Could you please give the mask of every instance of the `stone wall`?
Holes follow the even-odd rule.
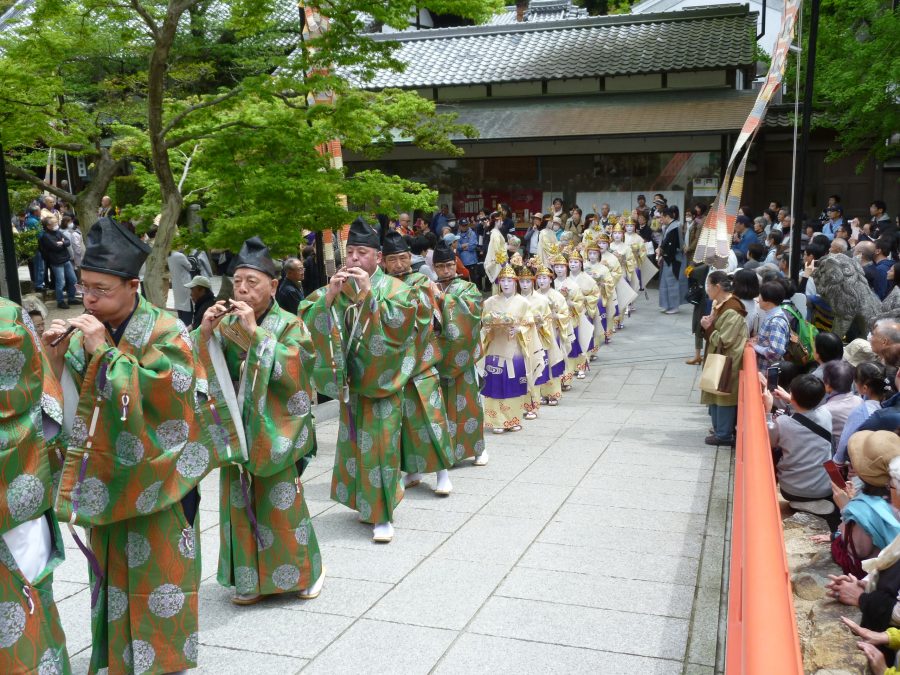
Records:
[[[824,519],[805,513],[793,513],[789,506],[782,502],[783,522],[787,557],[791,576],[794,602],[805,672],[818,675],[852,675],[869,673],[866,660],[856,646],[856,640],[840,621],[842,615],[858,621],[859,613],[857,609],[840,604],[826,596],[825,589],[829,574],[841,574],[841,570],[832,560],[829,544],[811,542],[812,535],[828,533]]]

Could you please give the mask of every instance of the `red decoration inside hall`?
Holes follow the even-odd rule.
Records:
[[[536,189],[521,189],[510,191],[473,191],[457,192],[453,194],[453,207],[456,217],[474,217],[482,209],[488,213],[497,209],[499,204],[508,204],[513,212],[516,223],[525,222],[530,219],[530,215],[543,209],[542,203],[543,191]]]

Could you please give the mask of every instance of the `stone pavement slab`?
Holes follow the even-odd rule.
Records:
[[[371,531],[352,512],[330,500],[331,469],[338,426],[331,407],[320,408],[319,453],[304,474],[305,493],[328,572],[321,597],[307,602],[286,594],[246,608],[235,607],[215,580],[218,550],[218,475],[207,476],[201,486],[202,558],[200,672],[218,675],[320,673],[705,673],[714,674],[722,655],[719,630],[732,465],[731,450],[702,444],[710,421],[695,392],[699,369],[682,363],[693,351],[689,311],[661,317],[653,303],[641,300],[625,331],[615,335],[611,346],[602,348],[585,381],[577,381],[558,408],[543,407],[537,420],[525,422],[523,432],[485,436],[491,464],[477,468],[467,461],[451,472],[455,492],[446,499],[433,495],[433,475],[408,493],[396,512],[394,542],[383,547],[371,544]],[[65,529],[66,560],[56,573],[56,595],[77,675],[86,673],[90,647],[90,613],[86,563]]]

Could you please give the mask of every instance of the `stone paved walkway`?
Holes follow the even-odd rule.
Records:
[[[337,424],[333,418],[318,425],[320,453],[305,474],[306,493],[328,573],[321,598],[306,602],[286,597],[239,609],[229,602],[230,591],[216,585],[218,476],[210,476],[202,484],[201,671],[218,675],[316,673],[721,673],[722,561],[726,554],[732,452],[702,445],[709,421],[693,386],[699,370],[682,363],[692,346],[688,305],[676,316],[661,316],[652,293],[609,348],[603,348],[586,381],[577,383],[559,408],[543,408],[538,420],[526,423],[523,432],[489,437],[490,466],[453,469],[454,494],[441,500],[425,485],[409,490],[396,515],[396,539],[388,546],[372,545],[370,527],[359,524],[351,511],[328,500]],[[67,535],[67,560],[57,571],[55,589],[76,673],[85,673],[91,645],[86,563]]]

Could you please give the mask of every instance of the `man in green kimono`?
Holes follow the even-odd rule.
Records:
[[[333,499],[359,512],[360,521],[373,525],[373,541],[385,543],[393,539],[393,514],[404,493],[400,476],[400,445],[403,392],[415,369],[418,351],[415,330],[419,303],[417,291],[381,271],[381,244],[378,231],[359,217],[351,226],[347,244],[346,266],[335,273],[326,287],[317,291],[301,304],[300,313],[311,332],[316,351],[313,375],[317,388],[327,395],[340,401],[341,415],[331,494]]]
[[[56,383],[42,354],[38,339],[29,317],[20,306],[4,298],[0,298],[0,465],[0,599],[0,673],[71,673],[64,635],[54,600],[52,587],[53,569],[64,559],[64,550],[57,522],[52,510],[53,487],[46,438],[57,435],[62,421],[61,392],[48,390]]]
[[[476,285],[456,276],[456,254],[441,240],[433,251],[433,267],[438,278],[440,293],[437,299],[441,312],[441,330],[439,341],[442,358],[437,366],[446,407],[454,457],[457,462],[472,457],[476,466],[486,466],[489,458],[484,441],[484,413],[474,365],[481,357],[481,345],[480,341],[483,298]]]
[[[448,470],[454,463],[444,399],[436,366],[441,360],[441,352],[437,336],[440,329],[440,309],[435,298],[435,287],[428,277],[412,270],[410,247],[405,238],[395,231],[386,233],[382,247],[383,267],[389,274],[415,289],[418,294],[418,310],[415,329],[417,350],[416,363],[412,376],[404,388],[401,440],[401,466],[405,473],[404,488],[414,487],[421,482],[424,473],[436,473],[435,494],[447,497],[453,489]]]
[[[138,273],[150,250],[126,228],[105,217],[90,229],[82,265],[82,291],[87,312],[66,322],[56,319],[42,337],[47,356],[62,385],[66,450],[55,507],[59,518],[68,524],[90,563],[92,599],[92,637],[91,674],[107,666],[110,673],[170,673],[196,667],[198,646],[199,524],[196,520],[199,498],[196,486],[215,460],[195,418],[201,402],[196,393],[192,344],[184,325],[170,314],[155,307],[138,295]],[[87,546],[83,545],[72,524],[87,528]]]
[[[234,302],[220,301],[206,312],[199,329],[194,332],[196,353],[208,376],[210,400],[216,409],[218,420],[241,447],[241,460],[220,470],[220,546],[218,583],[235,589],[234,604],[254,604],[265,596],[298,591],[301,600],[318,597],[325,578],[321,556],[300,480],[302,458],[314,447],[315,432],[311,404],[311,387],[305,369],[315,355],[308,331],[295,315],[280,308],[274,298],[279,286],[276,269],[266,246],[257,236],[245,241],[230,270],[234,281]]]

